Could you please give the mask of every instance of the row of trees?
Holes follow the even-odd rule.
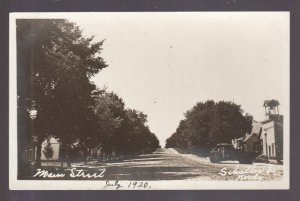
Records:
[[[241,137],[245,134],[250,132],[252,128],[253,117],[248,114],[243,115],[243,111],[241,110],[241,106],[231,102],[219,101],[221,102],[208,101],[204,103],[200,102],[196,104],[193,108],[185,113],[185,118],[180,123],[175,133],[170,137],[166,140],[166,147],[176,147],[185,149],[192,146],[197,146],[204,149],[208,149],[219,143],[231,143],[232,139]]]
[[[114,93],[108,93],[103,90],[99,90],[90,79],[102,69],[108,66],[101,56],[103,41],[94,42],[92,37],[84,37],[80,28],[73,23],[63,19],[17,19],[17,79],[18,145],[19,157],[24,150],[32,146],[32,141],[37,147],[37,166],[41,155],[41,142],[50,137],[58,138],[64,147],[69,147],[76,142],[90,149],[101,149],[109,154],[113,151],[120,153],[137,153],[145,149],[152,150],[159,146],[158,140],[145,124],[147,120],[146,115],[136,110],[126,109],[123,100]],[[18,164],[22,165],[21,156]]]
[[[129,155],[139,153],[147,153],[152,152],[159,147],[159,142],[155,134],[151,132],[149,128],[146,124],[147,120],[147,115],[135,109],[126,109],[123,100],[113,93],[105,93],[100,95],[96,98],[95,111],[97,123],[95,128],[96,134],[88,136],[85,141],[86,145],[89,149],[97,149],[101,148],[102,153],[110,155],[113,151],[120,155]]]

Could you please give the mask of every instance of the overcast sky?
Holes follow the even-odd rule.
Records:
[[[109,66],[92,79],[101,88],[105,85],[108,91],[113,91],[123,98],[127,108],[133,108],[142,111],[148,115],[148,123],[150,130],[158,136],[162,146],[165,142],[165,139],[175,132],[180,120],[184,118],[184,112],[192,108],[197,102],[209,100],[218,101],[222,100],[231,101],[241,105],[242,109],[254,116],[254,119],[260,121],[264,119],[263,100],[276,99],[281,103],[280,113],[287,115],[289,106],[289,12],[238,12],[234,13],[226,12],[203,12],[201,13],[101,13],[69,15],[68,19],[81,27],[87,36],[95,35],[95,41],[105,39],[102,56]]]

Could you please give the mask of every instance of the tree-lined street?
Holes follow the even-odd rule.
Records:
[[[89,175],[101,169],[106,171],[101,179],[116,180],[175,180],[190,179],[213,180],[269,180],[280,179],[282,175],[282,166],[269,164],[255,164],[247,165],[228,160],[238,160],[242,163],[251,163],[254,158],[261,154],[261,145],[260,134],[255,137],[260,139],[251,145],[252,149],[246,150],[244,145],[233,147],[232,142],[247,139],[252,130],[254,121],[253,116],[242,109],[241,105],[232,101],[221,100],[217,101],[209,99],[205,101],[200,97],[193,107],[184,112],[184,118],[180,120],[176,130],[166,141],[166,149],[160,148],[162,144],[147,124],[148,116],[145,112],[150,112],[159,108],[157,100],[141,99],[140,102],[151,101],[151,109],[142,111],[126,106],[122,96],[115,92],[107,91],[107,87],[100,88],[93,80],[101,71],[109,66],[102,54],[104,40],[95,40],[94,36],[86,37],[80,27],[70,21],[63,19],[18,19],[16,23],[17,43],[17,62],[18,80],[17,84],[18,124],[18,179],[31,179],[34,173],[42,168],[46,171],[55,171],[61,174],[78,170],[87,171]],[[218,149],[211,161],[220,163],[211,163],[207,157],[216,146],[223,143],[228,143],[232,148],[232,153],[239,153],[240,158],[230,158],[223,148]],[[200,154],[194,155],[180,153],[194,148]],[[246,152],[250,152],[256,156],[248,160]],[[162,114],[161,119],[171,118],[169,114]],[[51,146],[50,139],[55,139],[56,146]],[[144,97],[144,95],[130,94],[134,97]],[[162,128],[169,123],[161,123]],[[272,143],[273,150],[276,143]],[[176,150],[182,150],[179,154]],[[141,84],[137,82],[134,86]],[[39,179],[44,177],[33,177]],[[148,119],[153,120],[152,116]]]

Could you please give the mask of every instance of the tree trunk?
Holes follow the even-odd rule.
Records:
[[[67,167],[70,168],[71,166],[71,161],[69,157],[67,159]]]
[[[41,154],[42,142],[37,142],[36,149],[36,157],[35,161],[36,159],[35,164],[35,168],[40,168],[41,166]]]
[[[18,179],[23,177],[24,175],[24,167],[26,167],[26,159],[23,158],[23,154],[25,150],[26,149],[22,149],[22,148],[19,144],[18,146],[18,170],[17,168]]]
[[[103,160],[103,153],[101,149],[100,158],[97,160],[100,161],[102,162]]]

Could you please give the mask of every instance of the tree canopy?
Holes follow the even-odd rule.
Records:
[[[172,134],[166,141],[166,147],[176,147],[185,148],[196,145],[202,147],[210,147],[215,145],[219,143],[231,143],[232,139],[241,137],[245,134],[250,132],[252,128],[253,117],[248,114],[243,115],[243,111],[241,110],[241,106],[231,102],[219,101],[221,102],[207,101],[204,103],[200,102],[196,104],[193,108],[185,113],[185,119],[181,121],[175,133]]]
[[[20,112],[25,112],[36,111],[36,116],[31,127],[32,135],[38,136],[39,141],[43,141],[50,134],[60,138],[65,143],[72,143],[69,140],[82,137],[82,133],[88,133],[91,122],[87,122],[92,119],[93,112],[90,106],[93,105],[92,92],[96,90],[96,86],[88,79],[106,67],[105,61],[100,57],[102,42],[92,43],[93,37],[89,38],[83,37],[80,28],[74,24],[62,19],[18,19],[17,21],[18,83],[17,87],[18,99],[18,108]]]
[[[134,109],[125,109],[125,105],[122,99],[118,97],[115,93],[110,92],[102,94],[97,98],[97,103],[95,109],[97,115],[98,125],[98,135],[95,136],[95,139],[91,140],[96,145],[101,147],[104,152],[109,153],[113,151],[124,155],[140,153],[145,152],[150,152],[155,150],[159,146],[159,142],[155,135],[151,132],[146,124],[147,120],[147,115],[141,112]]]

